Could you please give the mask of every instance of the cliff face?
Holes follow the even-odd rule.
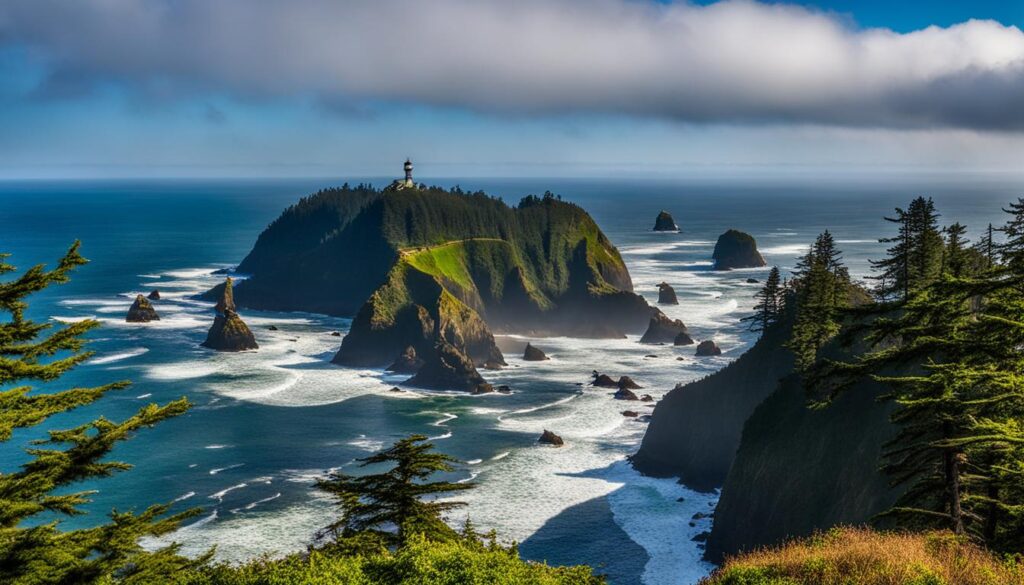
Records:
[[[788,327],[777,327],[766,334],[747,352],[725,368],[705,378],[677,388],[669,392],[657,405],[639,451],[632,459],[634,466],[643,473],[659,476],[677,476],[686,484],[696,489],[708,490],[720,487],[725,480],[740,442],[743,426],[759,403],[775,390],[779,379],[792,372],[793,360],[790,351],[782,347],[790,332]]]
[[[781,542],[787,538],[807,536],[838,524],[863,524],[891,506],[901,492],[889,486],[886,476],[878,471],[883,445],[895,435],[895,429],[889,421],[891,405],[877,400],[884,387],[868,380],[855,385],[826,408],[813,410],[806,407],[806,396],[799,376],[791,375],[783,380],[776,391],[757,408],[744,427],[742,440],[722,490],[706,552],[710,559],[719,560],[725,555]]]
[[[489,196],[421,187],[380,191],[362,187],[323,191],[286,210],[260,237],[237,271],[253,275],[235,288],[235,300],[242,306],[281,310],[301,310],[356,317],[335,362],[367,366],[386,366],[411,345],[427,363],[441,340],[471,359],[478,368],[504,365],[491,331],[602,337],[642,331],[652,310],[632,289],[632,281],[618,252],[582,208],[550,198],[527,198],[515,209]]]

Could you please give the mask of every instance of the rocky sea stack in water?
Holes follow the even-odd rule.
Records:
[[[658,285],[659,295],[658,303],[666,305],[678,305],[679,303],[677,296],[672,286],[665,282],[663,282]]]
[[[674,320],[667,316],[658,309],[650,319],[648,328],[640,340],[641,343],[649,343],[653,344],[662,343],[673,343],[680,345],[676,340],[682,335],[689,339],[688,331],[684,323],[678,319]]]
[[[143,295],[139,294],[127,312],[126,319],[127,322],[147,322],[161,319],[150,302]]]
[[[672,216],[669,212],[663,210],[658,214],[653,231],[665,231],[678,232],[679,229]]]
[[[159,290],[154,289],[154,290],[150,292],[147,296],[148,299],[153,300],[159,300],[161,299],[161,295],[159,291]]]
[[[697,345],[696,352],[696,356],[700,356],[704,357],[721,355],[721,350],[717,344],[712,340],[706,340]]]
[[[549,359],[543,351],[529,343],[528,342],[524,352],[524,361],[543,361]]]
[[[215,308],[217,314],[214,321],[202,346],[219,351],[229,351],[233,352],[258,349],[258,345],[251,331],[234,309],[232,278],[228,277],[221,289],[221,297]]]
[[[642,331],[652,311],[642,297],[633,293],[631,278],[617,250],[583,209],[546,193],[543,197],[527,196],[515,208],[481,192],[472,193],[400,183],[380,191],[364,185],[320,191],[289,208],[264,231],[237,271],[252,275],[234,291],[240,305],[261,309],[317,312],[355,318],[333,361],[342,365],[385,367],[411,346],[426,367],[439,366],[451,357],[479,368],[497,368],[505,364],[492,332],[589,337],[618,337]],[[207,295],[216,299],[217,289]]]
[[[756,240],[750,235],[731,228],[719,237],[715,246],[713,253],[714,266],[715,270],[727,270],[739,268],[749,268],[766,266],[766,262],[757,249]]]
[[[563,439],[558,435],[550,431],[545,429],[542,434],[538,441],[540,443],[544,443],[553,445],[559,447],[564,445]]]

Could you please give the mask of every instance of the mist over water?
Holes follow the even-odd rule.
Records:
[[[329,363],[350,321],[321,315],[240,310],[261,345],[258,351],[223,355],[199,347],[214,316],[210,304],[191,298],[222,279],[211,271],[240,262],[262,229],[289,204],[327,184],[317,181],[100,182],[0,183],[0,246],[21,269],[40,262],[53,263],[72,241],[81,238],[83,254],[94,262],[79,270],[72,283],[37,294],[30,311],[34,319],[72,321],[92,316],[104,324],[92,336],[93,357],[52,389],[130,379],[135,384],[87,408],[50,419],[54,427],[67,427],[102,415],[120,420],[145,404],[188,396],[195,408],[117,447],[113,456],[136,465],[133,471],[81,487],[98,490],[88,516],[64,520],[68,526],[86,525],[111,508],[138,510],[153,502],[173,502],[176,510],[198,505],[204,512],[172,536],[194,554],[217,544],[219,557],[232,560],[302,549],[331,514],[330,502],[311,488],[314,479],[332,470],[356,471],[357,460],[412,432],[430,436],[440,450],[464,460],[452,479],[476,482],[479,487],[459,496],[470,505],[453,516],[520,542],[524,557],[558,563],[589,563],[618,583],[691,583],[710,570],[692,537],[710,528],[710,518],[690,522],[695,513],[711,511],[716,495],[694,493],[670,479],[644,478],[624,461],[638,447],[647,424],[620,414],[627,409],[648,413],[649,404],[614,401],[609,390],[585,387],[593,370],[632,377],[657,400],[676,384],[707,376],[740,355],[755,339],[738,321],[753,308],[753,295],[773,263],[787,271],[823,228],[833,231],[855,278],[869,274],[868,260],[884,254],[876,238],[893,230],[882,218],[917,195],[933,196],[945,222],[961,221],[975,237],[988,222],[1002,223],[1000,206],[1024,193],[1024,184],[990,177],[957,180],[901,179],[896,181],[795,183],[527,180],[465,180],[463,189],[483,189],[514,204],[521,196],[550,189],[589,211],[624,256],[637,291],[654,304],[659,281],[674,286],[681,304],[661,309],[688,324],[695,340],[715,339],[725,352],[718,358],[695,358],[692,347],[639,345],[637,338],[606,340],[504,336],[499,340],[510,367],[486,375],[492,383],[512,386],[514,394],[474,396],[456,392],[388,391],[404,378],[369,369],[340,368]],[[732,227],[755,235],[769,268],[713,273],[709,259],[717,236]],[[122,320],[135,294],[160,291],[159,322],[129,325]],[[0,464],[5,472],[25,460],[18,447],[46,431],[35,427],[0,447]],[[650,232],[659,210],[670,210],[683,233]],[[528,340],[546,351],[551,361],[524,362],[521,351]],[[567,445],[557,450],[535,442],[545,428],[562,435]]]

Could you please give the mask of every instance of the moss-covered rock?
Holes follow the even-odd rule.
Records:
[[[126,322],[147,322],[161,320],[152,304],[143,295],[138,294],[128,311],[126,317]]]
[[[756,241],[751,235],[734,229],[730,229],[718,238],[713,252],[714,268],[718,270],[727,270],[739,268],[765,267],[766,263],[757,248]]]
[[[252,332],[235,311],[228,309],[222,314],[217,315],[205,341],[200,345],[215,350],[233,352],[258,349],[258,345]]]

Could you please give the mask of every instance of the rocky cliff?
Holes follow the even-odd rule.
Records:
[[[766,262],[758,250],[755,239],[750,235],[734,229],[730,229],[718,238],[713,252],[714,268],[718,270],[728,270],[738,268],[749,268],[766,266]]]
[[[627,333],[641,333],[651,315],[651,307],[633,291],[630,276],[617,250],[583,209],[550,196],[526,198],[515,208],[485,194],[435,188],[375,189],[345,187],[317,193],[288,209],[266,229],[237,271],[252,275],[234,289],[235,301],[241,306],[281,310],[300,310],[355,317],[335,359],[338,364],[385,367],[411,347],[424,364],[450,362],[449,347],[469,358],[476,368],[499,367],[505,363],[491,332],[619,338]]]

